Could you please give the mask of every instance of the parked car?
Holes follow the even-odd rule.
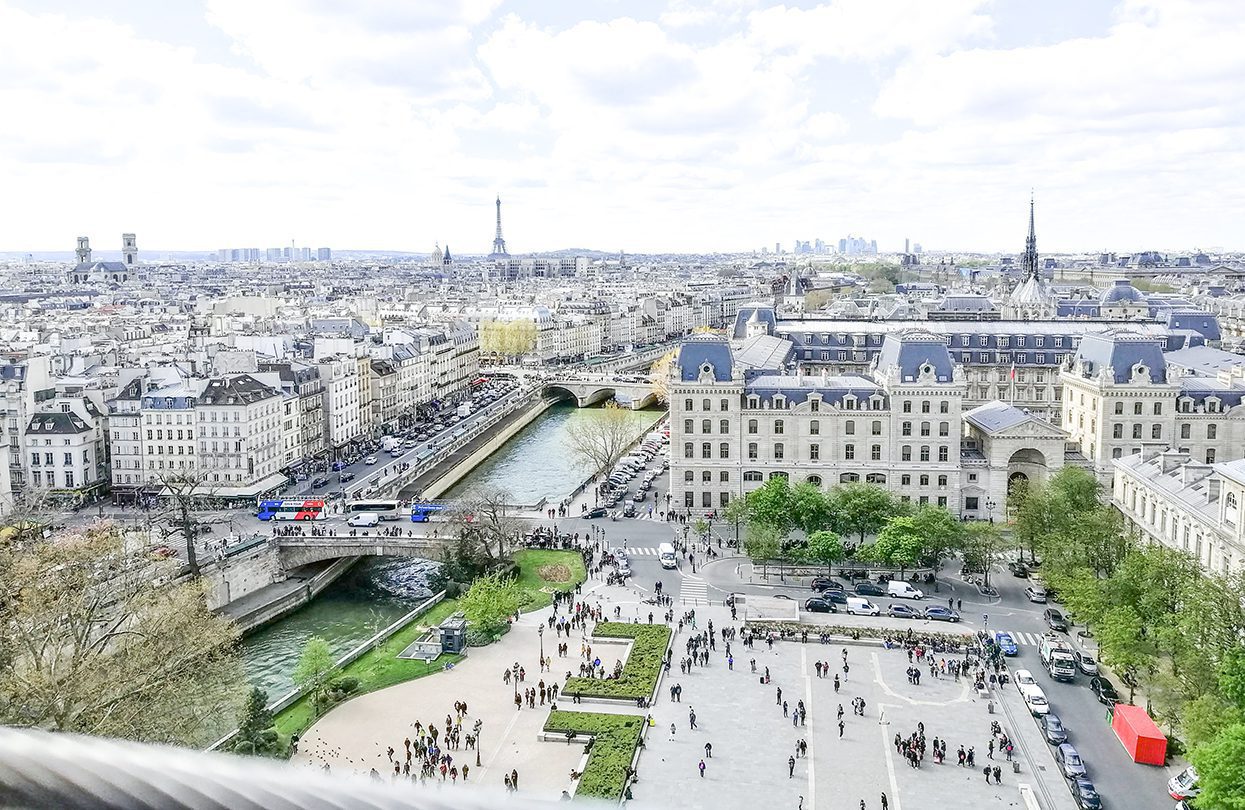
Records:
[[[328,478],[322,476],[315,478],[312,482],[312,488],[315,489],[320,488],[328,484]]]
[[[878,616],[880,613],[880,609],[868,600],[860,597],[846,597],[847,609],[847,613],[854,615],[863,615]]]
[[[920,612],[911,606],[904,604],[890,604],[887,609],[887,615],[894,618],[903,618],[914,619],[922,617]]]
[[[1073,745],[1065,742],[1059,745],[1056,751],[1056,760],[1065,778],[1072,779],[1085,776],[1087,772],[1084,762]]]
[[[1077,651],[1075,655],[1077,666],[1082,673],[1090,675],[1097,675],[1099,671],[1096,660],[1090,655],[1083,651]]]
[[[1103,805],[1094,785],[1087,777],[1082,776],[1071,780],[1070,786],[1074,800],[1079,808],[1083,810],[1101,810]]]
[[[855,593],[861,596],[884,596],[887,592],[881,585],[870,582],[860,582],[855,587]]]
[[[1031,714],[1035,717],[1039,717],[1050,712],[1050,708],[1048,700],[1043,690],[1035,684],[1022,688],[1021,693],[1022,697]]]
[[[1048,626],[1052,629],[1058,631],[1067,632],[1068,628],[1067,620],[1059,610],[1054,608],[1049,608],[1044,611],[1043,617]]]
[[[1018,690],[1023,694],[1025,687],[1029,686],[1036,685],[1036,682],[1030,671],[1026,669],[1015,670],[1013,677]]]
[[[887,583],[886,593],[893,597],[919,600],[924,598],[924,594],[921,590],[916,588],[909,583],[901,580],[892,580]]]
[[[595,507],[584,512],[582,516],[585,519],[592,519],[605,517],[608,511],[606,507]]]
[[[1015,577],[1020,578],[1027,578],[1029,575],[1029,569],[1023,562],[1017,561],[1008,562],[1008,568]]]
[[[339,473],[339,483],[346,483],[352,480],[356,477],[355,473],[347,471]]]
[[[924,617],[928,620],[954,622],[960,621],[960,616],[958,612],[948,608],[936,605],[925,608]]]
[[[1005,631],[997,631],[994,635],[994,641],[1002,653],[1006,656],[1016,656],[1018,653],[1018,646],[1011,634]]]
[[[1114,705],[1120,701],[1119,694],[1109,680],[1101,676],[1094,676],[1089,683],[1089,687],[1099,701],[1105,705]]]
[[[822,598],[815,597],[805,600],[804,609],[810,612],[820,612],[835,613],[837,610],[833,602]]]
[[[1045,588],[1031,585],[1025,589],[1024,593],[1030,602],[1037,603],[1046,603],[1048,598],[1047,592]]]
[[[812,589],[819,592],[831,589],[838,590],[843,590],[843,585],[839,582],[829,577],[815,577],[812,582]]]
[[[825,592],[824,590],[819,598],[837,605],[847,605],[847,595],[845,591],[832,589],[827,589]]]
[[[378,459],[377,455],[368,455],[364,460],[365,465],[373,465],[377,463]]]
[[[1067,731],[1063,724],[1059,716],[1053,713],[1048,713],[1041,718],[1041,726],[1046,740],[1049,744],[1058,745],[1067,741],[1068,737]]]

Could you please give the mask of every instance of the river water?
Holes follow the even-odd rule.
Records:
[[[339,657],[421,603],[430,593],[426,582],[437,564],[427,560],[398,558],[365,558],[307,606],[243,639],[242,648],[245,668],[252,683],[266,689],[271,700],[293,689],[291,676],[306,641],[313,636],[323,637]],[[544,498],[555,503],[568,495],[592,472],[572,462],[567,443],[567,427],[581,421],[600,418],[600,408],[579,409],[567,402],[552,407],[517,434],[445,494],[450,499],[476,486],[502,486],[510,491],[514,503],[534,504]],[[636,436],[660,414],[655,409],[635,413]]]

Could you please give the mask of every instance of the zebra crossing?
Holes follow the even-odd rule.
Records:
[[[1039,646],[1043,637],[1041,633],[1029,633],[1009,630],[1005,630],[1012,638],[1018,646]]]
[[[689,600],[703,600],[708,601],[708,590],[706,581],[701,577],[697,575],[688,575],[683,578],[679,592],[680,599],[685,602]]]
[[[642,556],[643,557],[656,557],[659,555],[658,548],[654,547],[635,547],[629,546],[623,549],[628,557]]]

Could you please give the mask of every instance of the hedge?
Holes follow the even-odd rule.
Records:
[[[765,621],[745,621],[745,628],[757,633],[776,633],[790,641],[791,632],[798,637],[801,632],[807,631],[811,639],[815,639],[822,633],[849,638],[854,634],[862,638],[884,639],[888,637],[901,642],[907,639],[907,628],[864,626],[844,626],[813,624],[793,624],[789,622]],[[960,644],[974,640],[974,634],[968,630],[957,633],[930,630],[912,626],[913,638],[937,640],[947,643]]]
[[[596,625],[593,638],[626,638],[634,641],[619,678],[605,679],[575,677],[568,679],[560,692],[568,696],[630,699],[649,698],[655,688],[671,635],[670,627],[664,625],[632,624],[613,622],[606,622]]]
[[[643,728],[644,718],[638,715],[618,715],[557,710],[551,712],[544,726],[544,732],[564,734],[568,732],[590,736],[593,740],[586,765],[576,790],[576,795],[616,800],[620,798],[626,786],[626,770],[630,765]]]

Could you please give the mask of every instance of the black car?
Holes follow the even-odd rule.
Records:
[[[887,595],[887,591],[878,584],[870,582],[861,582],[855,586],[855,593],[861,596],[883,596]]]
[[[1067,620],[1059,610],[1054,608],[1049,608],[1044,611],[1043,617],[1045,621],[1051,629],[1058,631],[1067,632],[1068,628]]]
[[[312,482],[312,488],[315,489],[322,487],[328,484],[328,477],[316,477]]]
[[[1100,702],[1106,705],[1114,705],[1120,701],[1118,693],[1113,685],[1105,678],[1100,675],[1091,679],[1088,686]]]
[[[604,517],[608,514],[606,507],[597,507],[588,510],[581,516],[585,519],[592,519]]]
[[[1041,717],[1040,722],[1046,740],[1049,744],[1058,745],[1067,741],[1068,737],[1066,729],[1063,725],[1059,716],[1053,713],[1049,713]]]
[[[831,589],[838,590],[843,590],[843,585],[836,580],[829,577],[815,577],[812,581],[812,590],[820,592]]]
[[[847,599],[845,592],[841,590],[830,589],[823,592],[819,598],[832,603],[846,605]]]
[[[343,472],[339,474],[339,482],[344,483],[348,482],[352,480],[356,477],[354,472]]]
[[[1029,569],[1024,563],[1017,561],[1008,562],[1008,567],[1014,577],[1021,578],[1027,578],[1029,575]]]
[[[1070,781],[1070,788],[1078,808],[1085,810],[1100,810],[1102,803],[1094,785],[1088,778],[1081,776]]]
[[[825,599],[814,597],[806,600],[804,604],[805,610],[811,612],[822,612],[835,613],[837,610],[833,602]]]

